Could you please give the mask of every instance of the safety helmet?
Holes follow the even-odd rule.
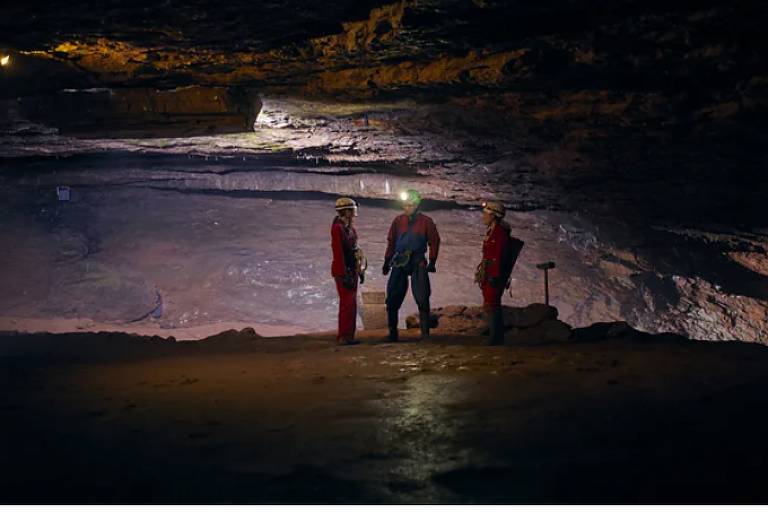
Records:
[[[422,198],[421,194],[415,189],[409,189],[400,193],[400,200],[405,203],[411,203],[417,206],[421,204]]]
[[[343,197],[336,200],[335,205],[335,210],[338,212],[348,209],[353,209],[356,216],[357,212],[358,205],[356,201],[347,197]]]
[[[488,212],[499,218],[503,218],[506,213],[506,209],[501,203],[494,201],[487,201],[482,203],[483,211]]]

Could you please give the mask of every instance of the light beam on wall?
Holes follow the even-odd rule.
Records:
[[[0,66],[2,66],[4,67],[9,65],[10,63],[10,55],[2,55],[2,57],[0,57]]]

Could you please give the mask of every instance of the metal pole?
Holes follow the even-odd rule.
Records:
[[[545,304],[549,307],[549,301],[548,278],[548,271],[555,268],[556,266],[554,262],[549,261],[542,263],[536,265],[537,268],[544,271],[544,282],[545,300]]]

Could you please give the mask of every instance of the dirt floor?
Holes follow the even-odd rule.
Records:
[[[361,346],[336,347],[330,334],[269,339],[234,331],[204,341],[177,343],[118,334],[0,335],[0,451],[3,455],[0,503],[645,503],[768,502],[765,424],[768,417],[768,348],[754,344],[693,342],[670,338],[556,344],[522,347],[485,347],[479,338],[437,337],[426,343],[405,335],[400,344],[381,343],[382,333],[364,333]]]

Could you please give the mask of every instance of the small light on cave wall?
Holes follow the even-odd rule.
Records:
[[[10,55],[2,55],[2,57],[0,57],[0,66],[2,66],[4,67],[9,65],[10,63]]]

